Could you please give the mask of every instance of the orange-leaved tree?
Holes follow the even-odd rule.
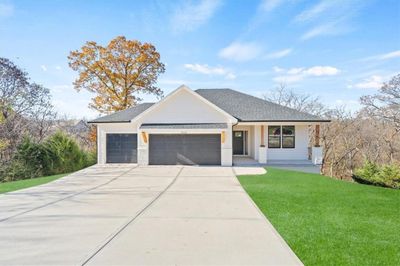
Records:
[[[141,94],[154,94],[158,96],[162,96],[162,91],[155,84],[159,75],[165,71],[165,66],[160,61],[160,55],[152,44],[148,43],[142,43],[136,40],[128,40],[122,36],[118,36],[104,47],[92,41],[87,43],[79,50],[72,51],[68,57],[70,67],[79,73],[78,77],[74,82],[74,88],[79,91],[85,89],[96,94],[89,106],[97,110],[102,113],[110,113],[114,111],[122,110],[135,105],[143,99],[139,98]]]

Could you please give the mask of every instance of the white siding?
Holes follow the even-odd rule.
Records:
[[[295,148],[273,149],[267,148],[267,160],[308,160],[308,138],[309,140],[308,131],[308,125],[295,125]],[[265,138],[265,143],[268,147],[268,128],[266,125],[265,133],[266,131]]]
[[[178,93],[167,99],[148,113],[144,115],[142,119],[140,119],[142,123],[227,123],[227,116],[220,112],[191,93],[185,90],[178,91]]]

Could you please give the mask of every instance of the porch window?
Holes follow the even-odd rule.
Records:
[[[293,126],[282,126],[282,148],[295,148],[295,127]]]
[[[268,126],[268,148],[295,148],[295,126]]]
[[[268,126],[268,148],[280,148],[281,146],[281,126]]]

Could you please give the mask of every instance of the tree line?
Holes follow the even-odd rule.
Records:
[[[309,95],[296,93],[288,88],[283,84],[268,94],[263,95],[265,99],[303,112],[310,113],[332,121],[329,123],[321,124],[321,144],[324,151],[322,169],[322,174],[341,179],[351,179],[357,169],[369,164],[380,166],[389,165],[394,167],[393,179],[400,184],[400,174],[398,166],[400,162],[400,73],[391,78],[389,82],[383,84],[376,94],[368,95],[359,98],[362,108],[356,112],[352,112],[345,106],[331,108],[322,104],[319,98]],[[309,132],[314,136],[312,127]],[[314,143],[311,138],[310,146]]]

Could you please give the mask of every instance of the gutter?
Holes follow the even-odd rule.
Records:
[[[98,122],[94,121],[89,121],[86,123],[91,124],[99,124],[106,123],[104,124],[111,123],[129,123],[132,121],[96,121]]]

